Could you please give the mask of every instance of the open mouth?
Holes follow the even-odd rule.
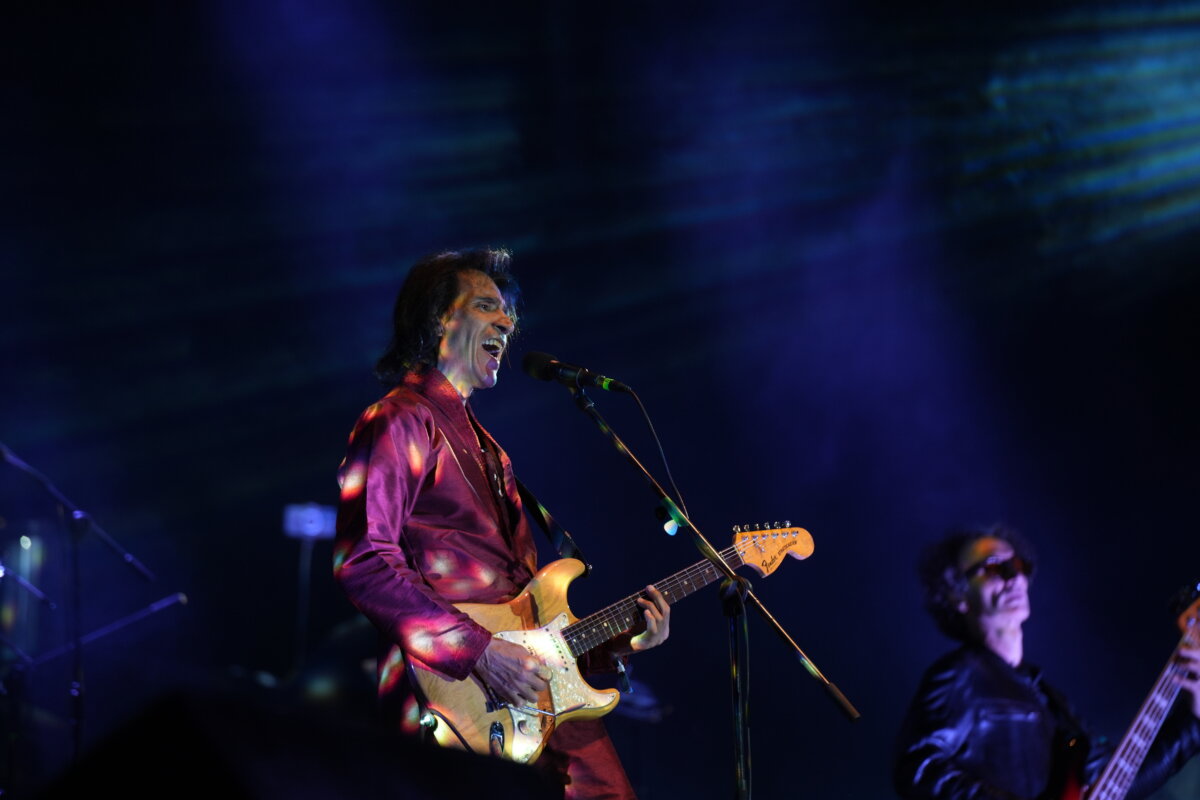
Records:
[[[484,341],[482,344],[483,349],[492,357],[499,360],[503,351],[504,344],[502,340],[498,338],[493,337]]]

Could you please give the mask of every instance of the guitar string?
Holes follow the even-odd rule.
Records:
[[[636,607],[636,600],[643,595],[639,592],[625,598],[564,628],[562,632],[574,656],[578,656],[618,634],[632,627],[633,619],[630,612]],[[675,590],[682,586],[696,583],[694,577],[709,573],[720,574],[710,562],[704,561],[688,567],[656,585],[670,603],[690,593],[675,597]],[[744,565],[742,546],[749,550],[751,543],[733,545],[720,553],[735,568]],[[611,623],[618,620],[622,622],[614,633]],[[708,580],[696,588],[702,588],[713,581]],[[737,564],[731,560],[733,556],[737,556]]]
[[[636,608],[636,601],[642,593],[636,593],[564,628],[562,632],[574,656],[578,656],[632,627],[634,618],[632,613]],[[670,603],[687,596],[694,591],[710,584],[722,575],[711,562],[703,561],[686,568],[656,585]],[[761,536],[756,536],[725,549],[721,554],[735,569],[745,564],[744,554],[757,546]],[[689,590],[675,598],[675,591],[682,586]],[[620,624],[614,632],[612,623],[619,620]],[[704,583],[699,583],[694,579],[703,575]],[[737,562],[732,561],[736,554]],[[791,533],[793,539],[797,534]]]
[[[1179,648],[1194,642],[1192,635],[1193,631],[1189,629],[1184,633],[1183,637],[1143,706],[1134,724],[1105,769],[1111,782],[1106,782],[1103,773],[1098,782],[1100,791],[1092,796],[1097,800],[1106,800],[1124,795],[1132,785],[1138,770],[1180,690],[1174,679],[1185,671],[1175,661]]]
[[[1110,761],[1111,783],[1104,785],[1101,792],[1095,795],[1096,800],[1123,795],[1132,784],[1140,764],[1148,751],[1152,739],[1165,717],[1162,704],[1165,700],[1169,704],[1178,693],[1178,688],[1169,681],[1181,671],[1173,662],[1168,664],[1145,703],[1129,733]],[[1146,725],[1151,721],[1158,723],[1151,726]]]
[[[589,634],[595,634],[601,637],[597,641],[588,643],[586,650],[610,638],[614,634],[609,623],[619,619],[624,624],[615,633],[619,633],[633,625],[633,617],[629,614],[636,611],[636,600],[643,595],[636,593],[563,629],[580,639]],[[703,561],[695,564],[656,585],[671,602],[686,596],[720,578],[722,574],[709,562]],[[795,539],[798,535],[796,530],[763,532],[744,541],[739,542],[722,552],[722,557],[730,560],[730,554],[738,555],[739,561],[732,565],[735,569],[745,564],[745,553],[761,547],[760,540],[765,537],[780,537]],[[687,590],[677,597],[673,596],[679,586],[686,586]],[[698,576],[704,576],[704,582],[697,584],[694,579]]]
[[[563,636],[567,641],[573,655],[578,656],[632,627],[636,611],[636,601],[642,594],[636,593],[563,629]],[[702,561],[661,582],[656,585],[670,601],[684,597],[720,578],[721,574],[710,562]],[[763,531],[722,551],[723,557],[730,561],[732,553],[742,559],[747,551],[761,548],[761,539],[781,537],[795,539],[798,534],[796,529]],[[675,590],[682,586],[688,588],[678,598],[674,597]],[[737,568],[745,564],[744,560],[740,560],[732,567]],[[703,576],[703,582],[696,584],[696,576]],[[613,622],[620,622],[614,631]]]
[[[1146,701],[1127,737],[1112,759],[1115,783],[1124,792],[1131,786],[1139,768],[1180,690],[1174,678],[1182,674],[1184,670],[1174,660],[1178,647]],[[1184,635],[1179,647],[1191,642],[1190,631]]]

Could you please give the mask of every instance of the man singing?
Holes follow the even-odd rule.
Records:
[[[420,704],[405,675],[405,660],[413,660],[457,681],[476,675],[499,698],[513,705],[534,705],[547,686],[545,665],[526,648],[497,638],[452,605],[458,603],[502,603],[516,596],[536,571],[536,550],[508,456],[477,420],[468,402],[474,391],[495,387],[500,363],[516,327],[517,285],[509,271],[510,255],[504,250],[480,249],[436,254],[417,263],[407,276],[395,303],[392,340],[375,372],[392,390],[360,416],[339,472],[341,492],[334,571],[349,598],[380,632],[379,693],[385,721],[406,733],[419,731]],[[631,798],[635,796],[600,720],[567,722],[555,728],[538,763],[561,776],[567,798]],[[670,609],[660,593],[649,586],[643,599],[644,629],[628,634],[598,658],[606,660],[655,647],[668,638]]]
[[[1016,532],[997,525],[991,529],[956,531],[926,550],[918,566],[928,610],[940,629],[962,645],[937,661],[925,673],[900,731],[893,777],[897,793],[910,800],[1040,799],[1070,778],[1085,786],[1096,780],[1111,754],[1111,748],[1090,735],[1063,696],[1044,680],[1040,671],[1024,660],[1022,626],[1030,614],[1029,584],[1034,570],[1030,548]],[[1200,749],[1200,648],[1180,649],[1185,675],[1179,681],[1185,692],[1163,726],[1127,796],[1140,799],[1158,788]]]

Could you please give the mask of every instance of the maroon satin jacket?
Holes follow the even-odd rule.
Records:
[[[461,397],[440,372],[433,368],[413,375],[362,414],[350,437],[348,452],[338,472],[341,495],[334,558],[335,576],[354,605],[375,625],[390,645],[380,664],[380,697],[405,692],[403,653],[452,679],[466,678],[487,646],[492,634],[451,605],[460,602],[500,603],[517,595],[536,570],[536,548],[522,508],[509,458],[476,421]],[[487,457],[476,434],[476,425],[502,474],[489,481]]]

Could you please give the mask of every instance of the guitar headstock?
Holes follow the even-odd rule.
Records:
[[[777,522],[775,527],[762,529],[749,526],[738,526],[734,528],[734,545],[741,555],[744,564],[751,567],[764,577],[775,571],[782,562],[783,557],[788,555],[800,559],[805,559],[815,551],[812,537],[807,530],[797,527],[778,527]]]

